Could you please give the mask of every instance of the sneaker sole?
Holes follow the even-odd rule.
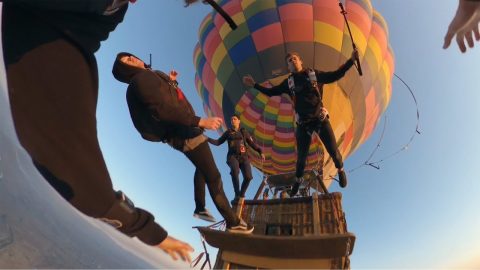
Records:
[[[196,214],[194,214],[193,217],[195,217],[195,218],[210,222],[216,222],[216,220],[214,219],[207,218],[207,217]]]

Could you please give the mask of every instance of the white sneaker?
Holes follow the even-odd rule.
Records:
[[[242,234],[250,234],[253,232],[254,228],[254,226],[246,223],[246,222],[241,219],[238,225],[233,226],[229,228],[227,228],[227,231],[231,233]]]
[[[193,215],[196,218],[204,220],[210,222],[216,222],[216,221],[212,214],[206,209],[202,210],[204,211],[195,211]]]

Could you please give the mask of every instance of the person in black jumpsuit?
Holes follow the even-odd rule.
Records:
[[[217,140],[210,138],[207,140],[212,144],[218,146],[222,144],[226,141],[228,141],[227,163],[230,168],[230,172],[236,198],[240,197],[244,198],[247,189],[252,178],[252,172],[247,150],[248,145],[252,147],[262,158],[264,160],[265,158],[260,147],[256,144],[250,134],[244,128],[240,128],[240,118],[235,115],[231,117],[232,127],[223,133],[221,137]],[[240,189],[239,180],[239,173],[241,169],[244,178]]]
[[[296,131],[297,151],[296,176],[296,180],[291,192],[291,196],[294,196],[298,191],[300,185],[303,181],[303,177],[308,151],[313,133],[316,131],[338,170],[339,180],[340,187],[346,187],[347,183],[347,179],[343,167],[343,163],[329,119],[328,113],[322,102],[323,92],[323,84],[335,82],[343,77],[347,71],[351,68],[358,53],[353,51],[350,59],[335,71],[329,72],[324,72],[308,68],[304,68],[302,60],[299,54],[295,52],[288,53],[285,58],[290,72],[290,76],[278,85],[271,88],[266,88],[256,83],[250,75],[244,76],[243,81],[246,86],[255,88],[261,92],[269,96],[274,96],[284,94],[288,94],[293,101],[298,123]]]
[[[181,152],[189,159],[196,168],[194,178],[196,212],[205,210],[204,193],[206,183],[213,201],[218,210],[225,219],[228,231],[235,233],[247,234],[253,232],[253,226],[248,225],[236,215],[230,206],[224,192],[221,177],[214,160],[206,138],[203,134],[203,129],[216,130],[222,123],[222,119],[217,117],[201,118],[196,116],[192,107],[179,87],[176,79],[177,73],[173,71],[168,75],[160,71],[155,71],[146,66],[143,61],[129,53],[123,52],[118,54],[113,66],[112,72],[115,78],[121,82],[128,84],[126,96],[131,117],[134,125],[144,139],[156,142],[164,142]]]

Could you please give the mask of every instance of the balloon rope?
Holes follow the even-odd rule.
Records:
[[[399,76],[394,72],[394,76],[401,81],[404,86],[408,89],[411,96],[415,104],[416,108],[416,125],[415,130],[406,144],[404,145],[398,150],[376,161],[370,161],[373,157],[376,151],[378,150],[383,139],[386,128],[386,117],[385,115],[384,127],[380,138],[376,146],[376,147],[365,162],[351,170],[347,171],[350,173],[364,166],[369,166],[377,169],[381,169],[380,168],[379,164],[397,155],[401,152],[407,150],[410,145],[413,141],[416,135],[421,133],[419,130],[419,126],[420,118],[419,109],[417,101],[413,91],[409,85]]]
[[[377,169],[381,169],[377,166],[374,166],[370,164],[369,164],[371,159],[380,147],[383,140],[386,128],[387,122],[387,116],[385,115],[384,119],[384,123],[382,131],[380,138],[377,143],[375,148],[371,153],[365,162],[354,168],[348,171],[350,173],[366,165],[369,165]]]

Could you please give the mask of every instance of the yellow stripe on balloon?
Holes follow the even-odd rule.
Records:
[[[379,67],[383,61],[383,57],[382,50],[377,40],[374,36],[371,36],[368,42],[368,45],[372,54],[373,54],[375,61],[376,59],[375,67]],[[374,72],[376,72],[376,70],[371,70]]]
[[[391,76],[392,72],[387,62],[385,61],[384,61],[382,66],[382,70],[386,79],[386,80],[388,83],[387,89],[388,89],[385,93],[386,103],[384,104],[389,104],[391,96],[391,80],[392,80]]]
[[[211,63],[210,64],[212,69],[215,73],[216,74],[218,73],[218,69],[222,61],[225,57],[227,55],[227,51],[223,43],[220,43],[216,50],[215,51],[212,57]]]
[[[277,120],[277,122],[291,122],[293,118],[293,116],[291,115],[278,115]]]
[[[218,79],[215,79],[214,86],[214,99],[219,106],[220,107],[222,107],[223,97],[223,95],[224,89],[222,85]]]
[[[242,9],[246,9],[247,8],[252,4],[257,1],[255,0],[245,0],[241,1],[241,3]]]
[[[258,138],[259,138],[264,141],[268,141],[272,139],[273,136],[267,136],[267,134],[260,132],[256,132],[256,128],[255,131],[254,135]],[[254,128],[253,126],[252,128]]]
[[[262,104],[267,104],[267,103],[269,99],[269,97],[263,94],[258,94],[256,97],[257,100],[261,101]],[[259,91],[258,93],[260,93]]]
[[[360,54],[360,58],[364,54],[367,47],[367,38],[361,30],[357,25],[351,22],[349,22],[350,28],[356,45],[358,49]],[[348,30],[345,26],[345,34],[348,35]],[[349,57],[350,55],[346,56]]]
[[[318,21],[314,21],[314,40],[315,42],[327,45],[339,51],[342,49],[343,32],[334,26],[330,24]]]
[[[220,36],[221,36],[222,40],[226,38],[225,37],[233,31],[228,23],[224,22],[220,27],[218,31]],[[236,24],[239,25],[243,24],[245,22],[245,18],[242,12],[240,12],[234,15],[231,15],[231,17]],[[217,28],[218,30],[218,25]]]
[[[250,120],[245,117],[242,117],[241,122],[245,125],[249,127],[255,127],[256,125],[256,123],[249,121]]]
[[[291,158],[275,157],[275,155],[272,155],[272,160],[276,161],[274,162],[281,165],[289,165],[297,160],[295,158]],[[279,168],[275,166],[277,170]]]
[[[274,141],[274,144],[273,145],[278,147],[279,148],[288,148],[293,146],[293,143],[292,142],[288,142]]]
[[[279,110],[279,108],[278,107],[274,107],[270,105],[267,105],[264,110],[266,112],[272,114],[278,114]]]

